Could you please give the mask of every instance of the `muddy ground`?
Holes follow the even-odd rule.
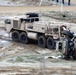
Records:
[[[37,41],[30,41],[29,44],[22,44],[18,42],[13,42],[11,38],[10,36],[9,38],[9,34],[4,30],[4,18],[8,17],[9,16],[17,14],[15,15],[23,14],[21,13],[17,13],[21,11],[18,9],[20,11],[15,11],[11,13],[10,14],[11,10],[11,7],[8,11],[7,10],[5,14],[4,11],[2,8],[3,11],[0,12],[4,12],[0,15],[1,20],[0,23],[0,75],[75,75],[76,73],[76,61],[72,59],[68,61],[60,58],[62,55],[63,54],[59,52],[59,51],[47,49],[48,48],[41,48],[37,45]],[[47,16],[47,11],[44,16],[44,13],[41,18],[43,21],[43,19],[46,20],[52,21],[61,22],[61,20],[52,17],[51,18],[48,14]],[[67,22],[64,20],[62,20],[62,23],[64,23],[68,25],[69,25],[70,29],[74,31],[75,32],[76,32],[75,28],[76,24],[74,23],[69,23],[69,21]],[[5,10],[7,8],[6,6]],[[7,16],[5,16],[6,14]],[[24,11],[23,12],[24,14]],[[49,12],[48,13],[49,15]]]
[[[58,58],[62,56],[62,55],[59,51],[51,50],[50,50],[46,48],[43,49],[43,48],[38,47],[37,42],[33,41],[29,42],[29,44],[25,45],[26,44],[22,44],[18,42],[14,42],[10,39],[12,38],[8,38],[8,34],[2,29],[0,29],[0,38],[1,36],[0,41],[0,75],[75,75],[76,73],[76,61],[72,59],[68,61],[66,60],[65,60]]]

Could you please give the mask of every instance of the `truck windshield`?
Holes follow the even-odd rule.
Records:
[[[5,20],[5,24],[11,24],[11,20],[7,19]]]
[[[56,33],[58,32],[58,28],[53,28],[53,32]]]

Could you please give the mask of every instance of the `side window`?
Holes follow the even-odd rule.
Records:
[[[33,29],[33,26],[30,26],[27,28],[32,29]]]
[[[58,32],[58,28],[53,28],[53,32],[56,33]]]
[[[8,19],[6,20],[5,21],[6,24],[11,24],[11,20]]]

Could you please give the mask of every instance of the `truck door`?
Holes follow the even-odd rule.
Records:
[[[6,19],[5,22],[5,27],[7,32],[11,32],[10,31],[12,28],[11,20],[10,19]]]

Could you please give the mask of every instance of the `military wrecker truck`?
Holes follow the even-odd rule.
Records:
[[[19,16],[11,17],[5,20],[5,28],[8,33],[12,33],[11,36],[13,41],[18,42],[22,42],[20,43],[27,44],[29,41],[29,39],[33,40],[37,40],[38,41],[38,45],[43,48],[46,47],[50,49],[53,49],[55,45],[55,40],[59,40],[62,36],[63,38],[62,31],[67,27],[63,26],[63,24],[56,23],[52,22],[40,21],[39,18],[39,14],[37,13],[25,13],[27,14],[23,16]]]

